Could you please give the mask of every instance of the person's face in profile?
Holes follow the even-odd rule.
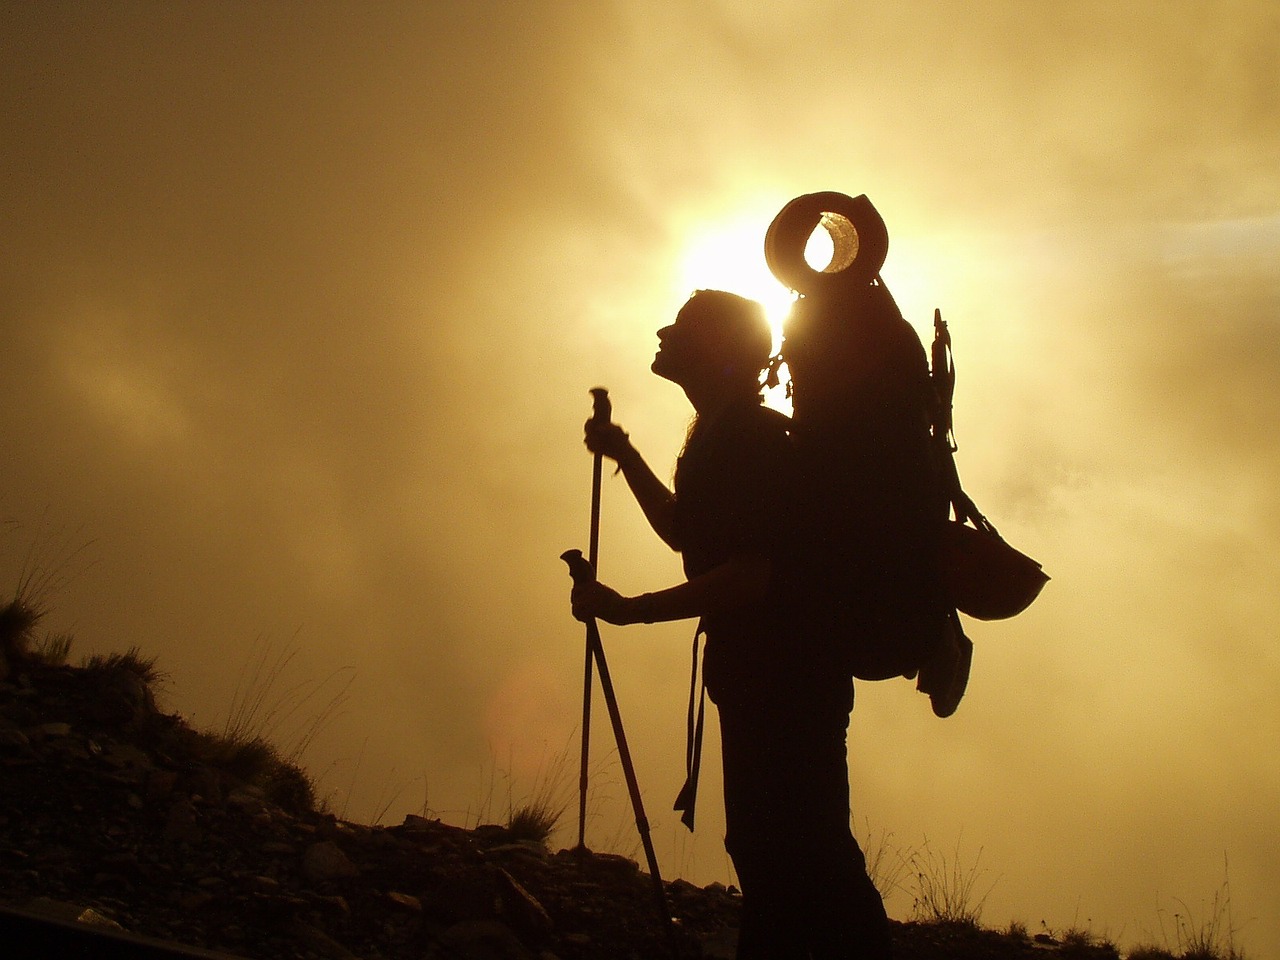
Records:
[[[673,323],[657,331],[659,347],[651,366],[652,372],[679,385],[684,385],[708,372],[717,355],[723,353],[722,333],[708,304],[692,299],[683,306]]]

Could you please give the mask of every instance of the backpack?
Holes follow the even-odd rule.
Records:
[[[794,471],[790,535],[782,553],[780,584],[788,611],[807,635],[818,637],[837,668],[859,679],[917,678],[941,717],[952,713],[964,688],[972,646],[963,633],[957,610],[986,620],[1011,616],[1026,608],[1047,580],[1039,564],[1008,546],[959,485],[951,417],[954,370],[950,334],[937,311],[931,361],[879,274],[889,247],[885,223],[867,198],[827,192],[800,196],[786,205],[772,221],[765,239],[766,260],[775,277],[799,295],[784,326],[782,350],[770,370],[772,384],[782,363],[788,367]],[[805,245],[819,225],[828,232],[834,249],[829,266],[813,270],[804,258]]]

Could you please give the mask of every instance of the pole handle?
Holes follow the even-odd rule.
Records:
[[[594,570],[589,562],[578,549],[571,549],[562,554],[561,558],[568,565],[571,578],[575,585],[592,582],[596,579]]]
[[[612,409],[607,389],[602,387],[595,387],[590,390],[593,400],[593,408],[592,421],[601,424],[607,424],[611,421]]]

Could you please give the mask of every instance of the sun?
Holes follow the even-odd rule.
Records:
[[[678,282],[684,294],[700,289],[721,289],[759,301],[764,307],[774,334],[775,350],[780,346],[783,324],[796,296],[780,283],[769,270],[764,255],[764,229],[756,219],[744,220],[701,229],[692,235],[682,256]],[[829,232],[820,226],[815,228],[806,245],[804,258],[816,271],[828,268],[835,253],[833,240]]]
[[[690,236],[680,257],[677,281],[679,295],[686,296],[696,289],[720,289],[756,300],[762,304],[773,331],[775,352],[780,346],[782,326],[795,298],[769,271],[764,255],[764,237],[766,225],[755,219],[741,221],[708,226],[697,230]]]
[[[781,347],[783,325],[796,298],[795,294],[773,276],[765,260],[763,243],[768,221],[745,217],[741,219],[696,228],[692,231],[680,259],[676,280],[678,296],[687,296],[697,289],[720,289],[753,299],[762,304],[773,333],[773,348],[776,353]],[[827,229],[815,228],[806,246],[805,259],[814,269],[821,270],[830,264],[834,253],[834,245]],[[784,385],[765,391],[765,404],[789,414],[792,408]],[[780,371],[783,385],[787,379],[785,364]]]

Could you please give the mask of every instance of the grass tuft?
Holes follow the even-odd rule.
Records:
[[[980,867],[982,848],[969,864],[961,858],[959,840],[954,851],[949,857],[946,853],[937,853],[930,847],[926,838],[922,848],[911,852],[906,859],[914,884],[912,914],[914,919],[926,922],[953,923],[976,927],[986,900],[995,885],[995,880],[979,895],[978,883],[987,870]]]
[[[73,635],[67,633],[48,633],[36,643],[31,652],[32,657],[49,666],[65,666],[68,662],[70,651],[74,641]]]
[[[541,762],[530,793],[517,803],[511,793],[511,784],[508,780],[508,810],[506,826],[512,839],[531,841],[547,846],[575,795],[571,781],[571,760],[572,744],[571,742],[548,760]]]
[[[564,811],[564,807],[554,808],[544,802],[528,801],[516,807],[508,817],[507,830],[513,840],[530,841],[546,845],[559,823]]]
[[[245,786],[260,792],[263,798],[291,813],[300,814],[315,812],[316,807],[315,786],[311,778],[295,763],[284,757],[274,745],[261,738],[233,740],[217,734],[188,729],[184,735],[185,745],[199,762],[219,771]]]
[[[0,651],[11,660],[19,661],[25,659],[29,656],[34,628],[45,615],[45,611],[32,606],[20,597],[16,597],[0,608]]]
[[[36,640],[35,629],[49,612],[51,600],[81,569],[76,563],[93,542],[88,540],[72,547],[73,538],[64,538],[51,534],[46,528],[29,546],[22,562],[12,597],[0,607],[0,676],[7,676],[12,665],[26,663],[45,663],[57,665],[56,656],[60,650],[64,661],[71,640],[63,634]],[[9,521],[5,525],[15,530],[20,525],[15,521]]]
[[[224,738],[233,742],[260,740],[283,743],[280,752],[290,761],[298,761],[318,735],[332,722],[347,699],[346,693],[355,676],[351,667],[338,668],[322,681],[303,681],[282,685],[283,678],[300,650],[295,643],[276,650],[270,640],[259,642],[259,649],[243,666],[222,732]],[[329,699],[305,721],[298,715],[336,684],[336,692],[329,693]]]
[[[1234,920],[1231,907],[1229,866],[1224,857],[1224,880],[1210,900],[1201,904],[1202,908],[1199,912],[1191,910],[1184,900],[1174,899],[1180,909],[1172,915],[1172,943],[1166,929],[1165,910],[1158,911],[1162,938],[1168,951],[1182,960],[1244,960],[1244,954],[1236,947],[1236,936],[1240,929]]]
[[[883,900],[888,900],[894,892],[905,889],[902,880],[910,865],[911,856],[902,854],[901,850],[893,845],[893,834],[882,827],[878,834],[872,834],[869,822],[865,822],[866,832],[865,837],[858,837],[857,841],[864,855],[867,873]]]
[[[166,678],[165,674],[156,668],[158,657],[147,657],[142,655],[138,647],[134,646],[123,653],[91,654],[83,661],[83,669],[91,672],[106,673],[121,671],[131,673],[149,687],[153,686]]]

